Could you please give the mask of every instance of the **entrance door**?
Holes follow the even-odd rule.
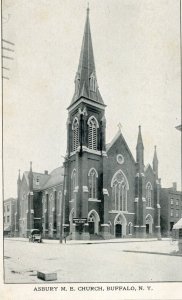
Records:
[[[116,238],[121,238],[122,236],[122,225],[120,224],[116,224],[115,227],[115,234]]]
[[[149,224],[146,224],[146,233],[149,234]]]
[[[89,232],[90,234],[94,234],[94,222],[89,222]]]

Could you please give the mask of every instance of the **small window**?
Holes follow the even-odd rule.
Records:
[[[7,212],[11,211],[10,210],[10,208],[8,204],[7,206]]]
[[[176,217],[179,217],[179,212],[180,211],[176,210]]]
[[[173,209],[171,209],[171,210],[171,214],[170,214],[172,218],[174,215]]]
[[[174,201],[172,197],[171,199],[171,205],[175,204],[174,203]]]
[[[40,181],[40,179],[37,175],[36,180],[36,185],[39,185]]]
[[[7,223],[9,223],[10,219],[9,215],[8,217],[7,215]]]
[[[179,206],[179,200],[177,198],[176,202],[176,206]]]

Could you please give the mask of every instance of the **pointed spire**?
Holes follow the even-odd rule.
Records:
[[[33,176],[32,167],[32,163],[30,160],[30,170],[28,175],[29,181],[29,188],[31,192],[33,189]]]
[[[137,142],[136,151],[136,161],[138,164],[140,172],[141,171],[143,170],[144,166],[144,149],[142,137],[141,131],[141,127],[139,124],[139,129]]]
[[[137,147],[140,146],[142,146],[144,149],[143,143],[141,131],[141,125],[139,125],[139,129],[137,143]]]
[[[18,171],[18,178],[17,183],[20,183],[21,181],[20,172],[20,168]]]
[[[74,103],[81,97],[85,97],[89,99],[100,103],[104,105],[102,98],[98,89],[98,87],[96,75],[95,63],[93,51],[91,33],[90,29],[89,12],[90,10],[88,5],[85,25],[81,51],[80,56],[78,68],[75,79],[75,92],[70,106]]]
[[[155,173],[158,178],[158,162],[157,153],[156,146],[154,146],[154,150],[153,165],[153,170]]]

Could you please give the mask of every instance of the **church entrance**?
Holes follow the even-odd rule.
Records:
[[[89,234],[93,235],[94,234],[98,234],[99,232],[99,225],[100,219],[98,213],[94,210],[93,210],[89,212],[88,217],[89,230]]]
[[[120,224],[116,224],[116,228],[115,235],[116,238],[121,238],[122,236],[122,225]]]
[[[126,224],[127,224],[125,216],[121,213],[120,213],[115,217],[114,224],[114,236],[117,238],[121,238],[126,235]]]
[[[152,234],[153,232],[153,219],[151,215],[149,213],[146,217],[146,234]]]

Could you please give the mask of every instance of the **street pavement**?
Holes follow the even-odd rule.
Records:
[[[28,239],[14,238],[8,238],[4,240],[4,275],[6,283],[40,283],[43,281],[37,278],[37,271],[57,272],[57,282],[67,283],[80,282],[131,282],[182,281],[182,256],[177,254],[178,247],[177,242],[173,242],[169,239],[162,240],[150,239],[118,239],[103,241],[104,240],[90,241],[67,241],[67,243],[60,244],[58,240],[43,240],[43,243],[29,243]]]

